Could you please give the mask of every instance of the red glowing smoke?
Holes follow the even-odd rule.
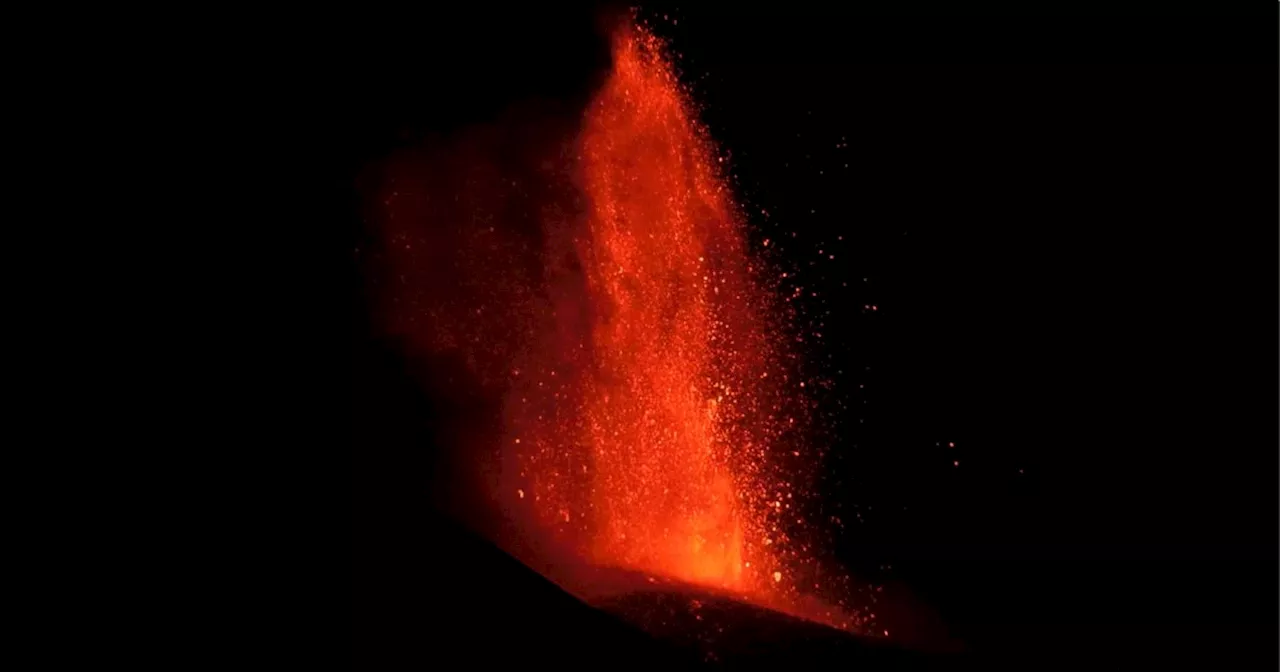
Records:
[[[410,160],[392,170],[379,208],[385,225],[388,274],[383,281],[393,328],[423,351],[458,354],[481,384],[502,394],[500,451],[487,466],[489,488],[514,530],[496,534],[515,555],[577,593],[587,592],[566,565],[545,560],[554,552],[591,566],[618,568],[724,591],[754,602],[848,626],[848,616],[799,608],[801,594],[824,591],[805,519],[805,471],[815,465],[802,444],[808,404],[794,372],[785,311],[762,280],[766,267],[753,257],[718,156],[656,37],[629,26],[615,34],[612,71],[583,114],[575,134],[525,152],[508,148],[529,145],[518,129],[490,129],[423,162]]]

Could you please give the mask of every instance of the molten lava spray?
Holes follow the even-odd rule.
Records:
[[[642,28],[626,27],[614,35],[612,72],[584,112],[576,137],[559,149],[559,159],[539,163],[538,235],[521,235],[503,228],[511,210],[493,202],[532,189],[530,182],[470,170],[465,178],[443,175],[416,196],[417,209],[391,208],[393,250],[402,255],[397,267],[445,264],[452,292],[435,278],[401,276],[394,286],[436,286],[396,300],[426,323],[432,348],[460,350],[479,376],[504,389],[502,453],[490,482],[516,533],[501,541],[520,558],[580,595],[590,592],[565,562],[546,559],[559,552],[591,566],[622,569],[723,591],[753,602],[845,626],[858,619],[829,608],[802,608],[800,595],[825,591],[806,523],[805,471],[817,462],[803,446],[808,407],[789,346],[788,314],[768,287],[766,265],[753,258],[719,159],[658,39]],[[413,228],[424,220],[436,233],[424,241]],[[429,261],[411,251],[415,241],[435,255]],[[460,194],[434,193],[457,180]],[[412,187],[402,182],[392,192],[401,200]]]
[[[685,95],[653,36],[629,30],[616,37],[613,73],[586,112],[579,148],[580,185],[587,200],[583,228],[572,233],[572,252],[582,268],[590,317],[581,345],[590,360],[574,390],[579,411],[568,423],[544,423],[518,415],[513,427],[531,447],[520,453],[525,492],[536,495],[532,505],[545,523],[579,524],[585,551],[594,563],[633,568],[690,582],[749,591],[774,581],[773,574],[785,569],[769,548],[790,486],[767,480],[768,448],[786,429],[776,416],[782,409],[769,374],[778,364],[761,314],[768,309],[767,297],[754,284],[742,234],[710,144],[693,119]],[[579,473],[560,464],[566,451],[581,457]]]

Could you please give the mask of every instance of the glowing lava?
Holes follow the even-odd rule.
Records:
[[[582,139],[583,188],[588,198],[587,229],[578,246],[597,318],[590,333],[595,365],[588,382],[585,411],[594,480],[590,502],[598,527],[590,551],[597,562],[640,568],[689,581],[740,588],[749,582],[747,534],[762,538],[762,521],[750,520],[751,503],[738,496],[743,479],[734,477],[733,453],[751,450],[754,436],[737,426],[744,418],[743,399],[767,353],[755,342],[743,241],[736,229],[723,182],[712,168],[710,147],[691,119],[684,96],[652,37],[624,32],[614,50],[614,73],[587,112]]]
[[[518,538],[499,540],[523,560],[577,593],[590,593],[572,568],[552,555],[697,585],[835,624],[849,625],[851,617],[830,607],[800,608],[802,593],[825,592],[806,523],[804,473],[815,466],[803,444],[809,402],[794,371],[786,311],[762,279],[766,267],[753,258],[719,159],[657,39],[643,29],[627,26],[614,36],[612,72],[586,109],[576,136],[536,170],[545,188],[485,169],[437,169],[412,187],[402,182],[391,194],[414,205],[388,206],[393,266],[406,270],[390,283],[399,290],[395,311],[426,321],[428,349],[460,351],[477,377],[503,390],[503,446],[491,484]],[[528,189],[536,192],[537,236],[518,235],[506,218]],[[429,237],[413,227],[428,220]]]
[[[795,551],[786,545],[797,518],[793,488],[775,459],[804,408],[797,389],[786,390],[784,334],[767,320],[779,312],[755,278],[743,230],[715,154],[656,38],[633,28],[615,37],[613,72],[585,113],[575,173],[586,204],[583,219],[555,237],[581,270],[586,313],[560,307],[556,335],[580,333],[585,367],[527,379],[516,395],[521,406],[536,389],[551,389],[577,406],[577,413],[549,422],[546,408],[529,417],[516,410],[511,427],[527,443],[516,444],[522,478],[506,487],[538,493],[531,504],[544,524],[566,528],[593,563],[634,569],[749,594],[779,591],[778,585],[794,579]],[[573,359],[563,352],[541,361]]]

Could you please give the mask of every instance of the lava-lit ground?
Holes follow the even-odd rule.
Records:
[[[779,654],[790,645],[847,652],[905,648],[937,655],[960,651],[961,645],[949,635],[937,614],[916,599],[904,585],[896,584],[861,587],[865,594],[854,598],[870,607],[854,621],[838,621],[851,616],[815,597],[780,599],[766,606],[767,598],[619,569],[595,567],[576,572],[589,604],[637,623],[649,634],[696,648],[704,652],[736,655]]]
[[[693,589],[655,589],[625,594],[597,603],[601,609],[644,624],[648,633],[693,652],[700,659],[734,665],[749,665],[754,668],[772,664],[805,664],[836,661],[851,663],[876,661],[900,663],[920,661],[929,656],[920,649],[909,650],[891,643],[889,639],[860,637],[824,625],[745,602]]]

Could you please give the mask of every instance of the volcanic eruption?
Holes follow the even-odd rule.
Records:
[[[386,277],[379,285],[391,329],[417,351],[458,358],[495,403],[498,428],[467,446],[505,523],[490,532],[499,545],[564,588],[592,602],[620,592],[607,577],[625,575],[691,586],[847,629],[857,629],[866,619],[843,600],[840,572],[826,572],[818,560],[821,535],[812,524],[810,477],[819,457],[805,442],[811,403],[797,374],[789,309],[772,290],[773,267],[752,251],[744,218],[735,204],[723,163],[659,39],[642,26],[627,24],[612,36],[612,69],[571,129],[526,143],[519,131],[492,129],[392,167],[376,208],[384,233]]]

